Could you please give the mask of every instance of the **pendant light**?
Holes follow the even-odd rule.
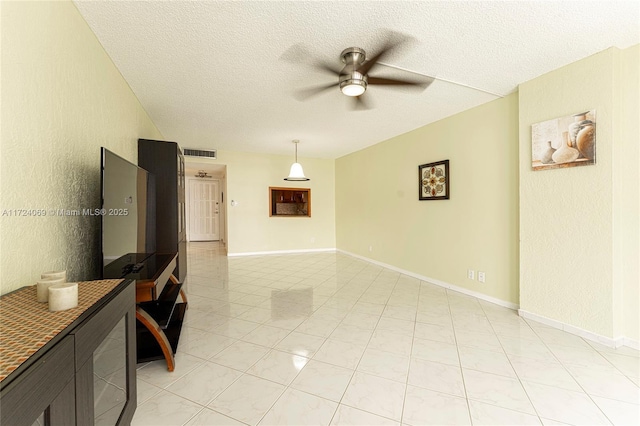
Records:
[[[289,181],[309,181],[310,179],[305,176],[302,167],[300,163],[298,163],[297,156],[297,146],[300,140],[295,140],[291,141],[295,144],[295,163],[292,164],[288,178],[284,178],[284,180]]]

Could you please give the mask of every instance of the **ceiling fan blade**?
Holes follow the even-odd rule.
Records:
[[[332,83],[321,85],[299,90],[294,94],[295,98],[299,101],[303,101],[320,94],[334,87],[338,87],[339,83],[337,81]]]
[[[425,78],[418,80],[413,80],[405,79],[401,80],[397,79],[392,79],[376,77],[368,76],[368,85],[392,85],[409,86],[409,87],[423,90],[433,83],[434,79],[432,78]]]
[[[367,74],[372,67],[390,53],[406,43],[413,39],[410,37],[396,32],[390,31],[388,36],[389,40],[378,50],[376,54],[363,63],[360,67],[358,67],[357,71],[363,74]]]
[[[295,64],[301,64],[310,66],[319,70],[331,73],[333,75],[339,75],[342,69],[329,63],[310,59],[314,56],[303,44],[295,44],[285,51],[280,57],[281,60]]]
[[[323,62],[319,61],[314,62],[310,64],[317,69],[327,72],[328,72],[334,75],[340,75],[342,68]]]
[[[366,110],[371,109],[371,105],[370,102],[363,99],[363,95],[355,97],[352,97],[353,100],[351,104],[351,110],[356,111],[362,111]]]

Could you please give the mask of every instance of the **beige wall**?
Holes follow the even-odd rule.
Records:
[[[526,311],[611,338],[626,334],[637,340],[638,284],[637,260],[638,256],[638,98],[637,46],[621,55],[618,49],[612,48],[559,69],[520,85],[520,264],[521,308]],[[532,172],[531,167],[531,124],[591,109],[596,109],[596,165]],[[635,302],[624,301],[635,293]],[[632,316],[636,318],[636,326],[631,326]]]
[[[75,209],[100,207],[100,147],[104,146],[133,162],[137,162],[137,137],[162,138],[159,133],[120,74],[72,3],[64,2],[2,2],[1,17],[2,54],[0,205],[1,209]],[[35,282],[41,272],[66,267],[70,280],[91,279],[97,277],[99,264],[99,219],[95,217],[53,217],[49,214],[45,217],[0,217],[1,257],[0,292],[4,293]]]
[[[336,160],[336,229],[338,248],[421,275],[514,304],[518,304],[518,169],[518,94],[512,95],[477,107]],[[451,199],[439,201],[418,201],[418,165],[445,159],[450,159]],[[486,284],[467,279],[467,268],[486,272]]]
[[[617,287],[614,309],[617,315],[617,322],[614,332],[640,342],[640,162],[640,44],[620,52],[618,60],[619,77],[617,80],[616,95],[619,99],[619,112],[615,117],[616,128],[619,132],[616,138],[620,148],[614,151],[614,271],[619,272],[613,276]]]
[[[294,159],[292,145],[292,156],[284,156],[241,152],[219,151],[217,163],[227,165],[227,191],[225,198],[228,226],[228,254],[234,254],[292,250],[335,249],[335,185],[334,160],[326,159],[298,158],[310,180],[305,182],[289,182],[284,180]],[[269,217],[269,186],[278,187],[298,187],[311,189],[311,217]],[[235,200],[239,204],[231,206],[231,200]]]

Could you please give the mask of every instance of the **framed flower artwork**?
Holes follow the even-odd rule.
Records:
[[[449,160],[444,160],[442,161],[425,164],[418,166],[419,174],[419,200],[440,200],[449,199],[450,195],[449,170]]]

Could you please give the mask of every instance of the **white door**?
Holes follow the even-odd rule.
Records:
[[[190,183],[189,235],[189,241],[215,241],[219,240],[219,209],[220,205],[219,196],[219,180],[191,180]]]

